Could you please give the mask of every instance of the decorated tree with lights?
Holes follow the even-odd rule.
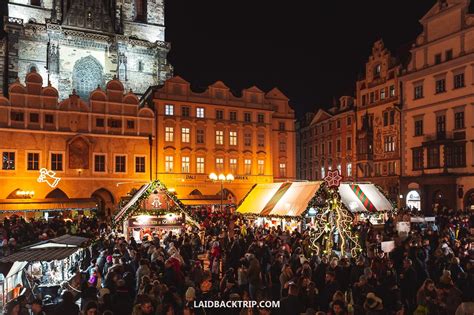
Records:
[[[312,233],[311,238],[311,246],[314,251],[319,254],[330,255],[334,252],[338,252],[340,256],[350,254],[351,257],[357,257],[362,252],[358,237],[352,230],[353,219],[350,213],[343,204],[338,189],[342,178],[337,170],[333,171],[329,171],[316,195],[310,203],[310,207],[318,208],[315,220],[315,229]]]

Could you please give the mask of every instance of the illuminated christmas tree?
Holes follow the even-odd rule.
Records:
[[[340,256],[349,254],[353,257],[357,257],[362,250],[359,241],[358,236],[352,232],[352,228],[353,220],[350,212],[346,209],[341,200],[338,188],[342,179],[337,169],[333,171],[329,171],[316,195],[310,203],[310,207],[318,208],[315,220],[315,230],[311,236],[311,247],[317,254],[330,255],[334,252],[338,252]]]

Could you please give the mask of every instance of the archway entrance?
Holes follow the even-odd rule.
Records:
[[[413,190],[409,191],[406,197],[406,206],[412,209],[414,208],[418,210],[418,212],[421,208],[421,198],[419,192],[416,190]]]
[[[65,199],[67,199],[69,198],[66,193],[61,190],[62,189],[57,188],[47,194],[45,198]]]
[[[92,193],[91,198],[95,199],[96,200],[98,204],[98,208],[97,215],[100,217],[111,217],[113,214],[114,204],[114,198],[112,193],[106,189],[105,188],[101,188]]]
[[[471,189],[465,194],[464,199],[464,209],[470,210],[474,210],[474,189]]]
[[[446,205],[446,198],[444,192],[440,189],[439,189],[435,191],[433,195],[433,203],[435,206],[442,207]]]

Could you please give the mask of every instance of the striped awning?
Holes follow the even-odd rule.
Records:
[[[351,212],[372,212],[389,211],[393,209],[393,205],[375,185],[370,183],[342,183],[339,188],[339,192],[342,201]]]
[[[92,210],[97,209],[98,205],[95,199],[82,198],[70,199],[63,199],[48,198],[44,199],[0,199],[0,213],[15,212],[19,211],[23,212],[38,211],[54,211],[77,210]]]
[[[271,200],[274,195],[278,192],[282,185],[282,183],[272,183],[270,184],[258,184],[253,187],[243,200],[239,207],[238,206],[237,212],[247,215],[256,214],[260,214],[264,210],[266,206]]]
[[[236,211],[246,215],[275,216],[301,216],[308,208],[309,203],[321,186],[322,181],[315,181],[313,182],[294,182],[267,184],[259,184],[255,185],[245,198]],[[389,211],[393,209],[391,202],[384,195],[375,185],[368,183],[342,183],[339,188],[342,203],[352,212],[368,212]]]

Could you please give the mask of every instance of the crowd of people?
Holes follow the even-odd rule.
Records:
[[[39,241],[54,238],[65,234],[78,235],[91,238],[95,238],[99,234],[99,230],[105,228],[106,224],[100,224],[96,217],[77,216],[74,218],[70,218],[60,215],[47,219],[42,218],[38,219],[33,218],[29,219],[19,216],[12,216],[8,218],[4,218],[0,223],[0,256],[6,256],[23,247]]]
[[[305,314],[309,315],[380,314],[418,314],[461,315],[474,314],[474,241],[473,236],[474,214],[442,208],[436,211],[436,224],[412,224],[410,233],[401,237],[395,229],[397,220],[410,214],[404,211],[396,217],[390,217],[382,228],[375,228],[368,221],[357,225],[363,251],[359,257],[315,255],[311,245],[311,230],[287,231],[279,227],[254,226],[243,218],[226,212],[204,216],[203,231],[184,231],[178,235],[170,233],[160,239],[157,235],[151,235],[149,239],[126,241],[124,237],[107,230],[96,242],[80,271],[81,286],[78,291],[64,287],[59,304],[48,307],[40,305],[41,301],[35,301],[33,314],[85,314],[89,315],[202,314]],[[279,307],[267,306],[218,309],[201,307],[198,301],[279,301]],[[8,307],[7,314],[26,314],[26,302],[16,301]],[[381,251],[381,242],[395,240],[395,248],[389,254]],[[44,234],[44,226],[40,225],[29,233]],[[97,224],[81,230],[91,232],[101,229]],[[4,231],[15,233],[11,223],[3,226]],[[61,224],[60,228],[70,233],[70,226]],[[24,231],[13,234],[19,239]],[[51,227],[58,234],[58,229]]]

